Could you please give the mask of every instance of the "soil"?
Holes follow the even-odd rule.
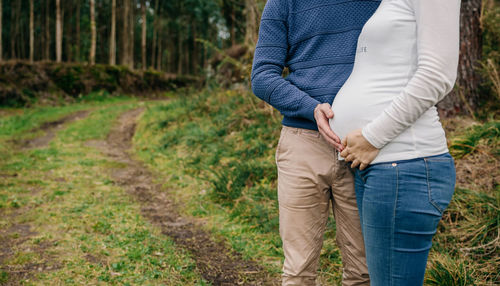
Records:
[[[203,228],[201,224],[190,218],[181,216],[178,211],[180,208],[170,199],[168,190],[163,189],[161,185],[154,182],[155,175],[142,163],[131,156],[128,151],[132,145],[132,139],[135,132],[136,120],[143,112],[145,108],[138,108],[126,112],[120,116],[117,123],[108,136],[106,141],[91,141],[86,144],[97,147],[104,153],[125,165],[125,167],[111,170],[111,176],[115,183],[121,186],[142,205],[142,215],[161,229],[162,233],[172,238],[178,246],[188,250],[192,255],[202,277],[213,285],[278,285],[280,280],[272,276],[255,262],[243,259],[242,255],[232,250],[222,238],[214,239],[213,234]]]
[[[90,112],[86,110],[82,110],[68,115],[57,120],[43,123],[42,125],[28,132],[37,132],[42,131],[46,133],[41,136],[30,139],[15,141],[16,145],[21,146],[21,148],[26,149],[39,148],[46,147],[56,134],[60,130],[68,123],[85,118]]]
[[[25,223],[21,224],[13,223],[10,227],[0,230],[0,270],[8,274],[7,281],[2,283],[2,285],[19,285],[19,281],[32,277],[38,272],[51,271],[60,267],[54,263],[54,258],[47,254],[46,250],[52,246],[53,242],[44,242],[34,245],[31,249],[27,249],[24,243],[33,237],[38,234],[31,230],[31,226]],[[64,128],[65,124],[82,119],[88,115],[90,111],[78,111],[57,120],[44,123],[40,126],[28,132],[37,132],[42,131],[46,133],[42,136],[27,140],[14,141],[14,146],[21,149],[46,147],[54,137],[58,131]],[[6,265],[4,262],[14,257],[16,252],[37,253],[40,263],[29,263],[21,265]],[[7,221],[13,222],[17,216],[28,211],[25,207],[8,214],[1,212],[0,215],[8,217]],[[0,178],[13,177],[17,177],[17,174],[0,174]],[[38,190],[33,188],[32,192],[35,194]]]
[[[482,191],[495,197],[495,192],[500,182],[500,163],[494,155],[490,153],[491,147],[485,146],[478,146],[475,152],[468,154],[462,158],[456,160],[457,182],[456,180],[457,187],[466,189]]]
[[[31,226],[27,224],[15,224],[10,227],[0,232],[0,271],[5,271],[8,275],[8,280],[0,285],[20,285],[19,281],[27,279],[34,276],[37,273],[58,269],[60,266],[54,262],[54,258],[49,255],[47,251],[54,243],[53,241],[46,241],[33,245],[29,248],[23,244],[36,235],[38,234],[31,230]],[[36,262],[32,262],[20,265],[21,264],[15,264],[7,265],[4,262],[15,257],[17,252],[28,253],[35,253],[39,258]]]

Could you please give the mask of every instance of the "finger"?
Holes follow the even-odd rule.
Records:
[[[325,121],[322,121],[318,122],[318,129],[320,129],[321,130],[323,135],[333,141],[336,142],[336,145],[341,146],[340,141],[340,140],[330,128],[329,124]]]
[[[344,148],[344,149],[341,153],[340,155],[344,158],[347,158],[349,156],[349,152],[348,148]]]
[[[349,154],[346,158],[346,161],[351,162],[349,161],[354,161],[355,160],[355,156],[353,154]]]
[[[322,124],[321,127],[326,136],[328,136],[331,140],[335,141],[338,145],[341,145],[341,141],[339,137],[332,131],[329,125],[330,124],[324,123],[326,124]]]
[[[343,147],[341,145],[325,136],[326,137],[324,137],[328,144],[329,144],[334,147],[337,151],[342,152],[339,150]]]
[[[362,163],[361,162],[359,169],[362,170],[366,169],[368,166],[368,164]]]
[[[327,136],[326,136],[323,134],[322,134],[324,139],[326,140],[328,144],[334,147],[337,151],[341,152],[342,146]]]
[[[345,137],[344,138],[341,142],[341,144],[347,147],[347,136]]]
[[[334,140],[340,144],[341,144],[341,141],[339,137],[330,129],[329,129],[331,132],[332,137],[333,135]]]
[[[318,129],[322,129],[324,134],[329,137],[340,145],[341,141],[339,137],[332,131],[329,124],[328,119],[325,113],[323,111],[323,116],[320,115],[319,118],[316,118]]]
[[[355,168],[359,166],[360,165],[360,161],[357,159],[355,159],[351,165],[351,168]]]
[[[333,118],[334,116],[334,114],[331,108],[330,104],[326,103],[325,103],[320,106],[320,110],[324,113],[327,118]]]

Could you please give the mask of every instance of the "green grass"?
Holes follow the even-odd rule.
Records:
[[[128,109],[143,105],[137,101],[123,98],[119,100],[80,103],[73,106],[55,107],[27,110],[23,114],[0,119],[6,130],[2,129],[2,141],[7,147],[2,150],[5,160],[0,161],[0,174],[10,174],[0,181],[0,228],[8,229],[16,225],[30,224],[33,234],[27,237],[22,233],[11,233],[12,238],[22,238],[21,242],[14,246],[14,254],[3,264],[15,269],[23,269],[33,264],[51,270],[35,272],[35,277],[21,283],[32,285],[96,285],[100,284],[121,285],[206,285],[198,273],[193,259],[141,216],[140,206],[121,188],[113,184],[108,174],[110,168],[120,168],[120,164],[111,160],[97,150],[85,145],[85,141],[104,139],[117,116]],[[50,120],[56,119],[76,110],[92,108],[90,115],[84,119],[73,123],[61,130],[48,146],[40,149],[19,150],[8,144],[12,137],[24,136],[23,132]],[[9,280],[9,274],[3,270],[0,274],[0,283]]]
[[[7,230],[16,225],[30,225],[32,234],[27,237],[24,230],[11,231],[8,237],[22,241],[13,248],[13,255],[4,263],[17,270],[32,265],[40,265],[51,270],[41,272],[24,284],[45,285],[49,283],[68,285],[81,284],[166,285],[205,285],[190,254],[180,249],[140,215],[140,206],[119,186],[114,185],[109,175],[110,169],[123,167],[123,163],[117,163],[84,143],[90,140],[101,140],[106,137],[115,119],[124,111],[143,105],[147,109],[138,123],[132,151],[159,176],[158,181],[171,191],[183,214],[201,220],[218,237],[225,237],[233,249],[242,253],[244,258],[257,260],[271,273],[280,273],[283,256],[279,234],[276,186],[277,182],[274,154],[281,127],[279,114],[245,91],[206,90],[189,96],[180,95],[167,102],[142,103],[128,98],[109,98],[99,93],[72,105],[10,111],[0,119],[0,228]],[[425,285],[489,285],[498,283],[498,242],[500,215],[500,192],[497,184],[494,190],[457,188],[456,194],[439,227],[430,256]],[[452,133],[450,149],[457,160],[469,159],[480,153],[498,161],[499,122],[491,119]],[[62,129],[47,147],[28,150],[17,149],[12,140],[34,137],[28,131],[48,121],[55,120],[77,110],[91,110],[89,116]],[[320,281],[325,285],[340,285],[342,268],[339,250],[335,243],[335,223],[330,217],[321,258]],[[8,281],[10,274],[0,270],[0,283]]]
[[[278,227],[278,210],[276,192],[276,172],[274,162],[274,154],[280,130],[279,115],[247,92],[215,90],[180,98],[149,108],[138,125],[134,143],[136,154],[152,168],[164,176],[166,186],[176,194],[176,199],[185,207],[184,214],[202,218],[213,232],[227,238],[233,248],[243,253],[245,257],[260,260],[271,272],[279,272],[282,264],[282,253]],[[499,262],[497,256],[481,246],[492,242],[498,236],[500,196],[478,190],[458,190],[440,226],[430,257],[429,270],[426,277],[428,285],[487,285],[500,280],[497,273]],[[498,158],[498,121],[490,121],[456,133],[452,139],[451,149],[456,158],[462,158],[477,152],[487,152]],[[341,280],[341,262],[339,250],[334,242],[335,232],[334,220],[330,219],[321,256],[320,281],[327,285],[339,285]]]
[[[494,156],[500,157],[500,121],[493,120],[483,124],[472,126],[461,135],[453,139],[450,147],[450,151],[455,158],[461,158],[468,154],[477,151],[480,147],[488,146],[491,150]]]
[[[203,218],[215,234],[225,236],[233,248],[241,252],[247,258],[257,259],[267,267],[268,271],[277,272],[281,270],[283,256],[279,234],[277,193],[276,188],[277,175],[274,163],[274,155],[281,128],[280,120],[278,114],[258,101],[251,94],[232,91],[205,91],[186,98],[179,98],[167,103],[152,107],[147,110],[138,126],[134,144],[137,154],[155,170],[165,175],[167,187],[175,192],[177,198],[185,207],[185,214]],[[331,220],[330,227],[326,235],[325,246],[322,253],[322,280],[326,283],[339,283],[341,279],[341,263],[338,249],[334,241],[334,228]]]
[[[426,281],[426,285],[447,286],[463,286],[476,285],[473,276],[473,265],[464,263],[463,261],[458,261],[449,257],[440,255],[436,255],[436,256],[432,258],[432,264],[427,273],[428,277]]]
[[[60,106],[45,106],[37,108],[24,108],[15,110],[22,113],[9,116],[0,117],[0,139],[5,139],[30,130],[40,126],[43,122],[47,122],[56,120],[75,111],[95,108],[104,104],[119,104],[120,102],[135,101],[134,99],[125,96],[113,97],[103,95],[97,92],[95,95],[90,95],[91,98],[99,98],[99,100],[93,100],[81,99],[79,103]]]

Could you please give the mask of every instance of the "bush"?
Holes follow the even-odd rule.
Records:
[[[137,72],[122,66],[96,65],[92,66],[76,63],[66,63],[40,62],[32,64],[21,61],[8,61],[0,65],[0,106],[9,106],[16,107],[28,105],[43,97],[52,97],[56,95],[60,97],[75,98],[79,97],[83,94],[99,91],[105,91],[109,93],[132,93],[138,95],[143,95],[172,90],[198,83],[198,78],[187,76],[179,76],[153,71]]]

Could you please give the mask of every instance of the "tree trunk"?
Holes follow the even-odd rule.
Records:
[[[129,54],[130,50],[129,39],[129,16],[130,4],[130,0],[124,0],[123,2],[122,13],[122,19],[123,23],[122,30],[121,44],[122,42],[121,57],[121,64],[127,66],[129,65]]]
[[[50,0],[46,0],[45,20],[45,60],[50,60],[50,44],[51,40],[50,33]]]
[[[96,46],[96,32],[95,11],[95,0],[90,0],[90,17],[91,37],[91,45],[89,58],[89,62],[92,66],[93,65],[95,64]]]
[[[129,49],[130,47],[129,56],[129,67],[134,70],[134,63],[135,59],[134,58],[135,38],[134,31],[135,33],[135,0],[132,0],[131,3],[130,12],[129,17],[130,15],[130,24],[129,28],[130,34],[130,42]]]
[[[35,53],[34,60],[37,61],[43,60],[44,48],[44,36],[41,31],[43,28],[43,17],[44,13],[43,11],[43,7],[40,2],[35,2],[38,3],[38,7],[35,6],[35,9],[39,9],[38,13],[35,14],[35,27],[40,27],[40,32],[37,38],[35,35],[35,50],[39,52]]]
[[[60,0],[56,0],[56,61],[61,63],[62,59],[62,30],[61,13]]]
[[[109,64],[111,65],[115,65],[116,63],[116,0],[112,0],[112,4],[111,23],[111,32],[110,36],[109,53]]]
[[[142,24],[142,40],[141,44],[142,56],[142,70],[146,70],[147,65],[146,52],[146,43],[147,37],[146,39],[147,33],[146,35],[147,30],[147,26],[146,7],[145,0],[142,0],[141,3]]]
[[[16,58],[15,47],[15,36],[16,38],[15,31],[15,22],[14,24],[15,18],[15,2],[11,2],[11,6],[10,31],[9,39],[10,37],[10,48],[11,52],[10,57],[11,59],[15,59]]]
[[[192,52],[191,63],[192,74],[197,74],[198,70],[199,60],[199,55],[198,44],[196,40],[197,34],[197,27],[195,22],[193,19],[192,26],[193,48]]]
[[[34,0],[30,0],[30,23],[29,27],[30,31],[30,37],[29,35],[30,40],[29,41],[30,45],[29,50],[29,59],[30,63],[33,63],[34,59],[34,15]]]
[[[235,10],[234,6],[232,6],[231,15],[231,31],[230,29],[231,42],[232,46],[236,45],[236,30],[235,23],[236,21]]]
[[[2,4],[2,0],[0,0],[0,62],[4,61],[3,60],[3,51],[2,47],[3,43],[2,39],[3,33],[2,17],[3,13]]]
[[[455,90],[444,99],[438,106],[442,115],[449,116],[459,113],[464,113],[473,114],[478,102],[479,97],[478,88],[480,84],[480,76],[477,69],[482,53],[482,34],[480,22],[482,0],[462,0],[460,27],[461,32],[460,39],[460,55],[457,81]]]
[[[16,18],[15,22],[16,30],[16,41],[20,41],[19,42],[16,46],[16,52],[18,56],[19,59],[23,58],[23,51],[22,46],[25,42],[21,39],[24,39],[21,34],[20,23],[21,23],[20,18],[21,20],[22,7],[22,3],[21,1],[17,1],[16,12]]]
[[[64,30],[63,43],[65,47],[65,51],[66,59],[67,62],[72,62],[73,58],[72,47],[72,32],[71,20],[73,12],[73,5],[72,1],[68,1],[66,2],[65,11],[67,11],[62,14],[67,16],[65,18],[64,15],[62,20],[63,24],[66,28]],[[66,19],[66,23],[64,22]]]
[[[183,71],[183,56],[184,56],[182,48],[182,38],[180,33],[179,32],[178,39],[178,61],[177,74],[182,75]]]
[[[81,9],[81,5],[80,1],[76,1],[76,20],[75,18],[76,24],[76,35],[75,54],[75,61],[79,62],[81,59],[80,54],[81,56],[80,50],[81,36],[80,25]]]
[[[176,48],[172,46],[173,37],[169,36],[165,38],[166,43],[166,47],[167,53],[165,61],[165,66],[164,70],[167,72],[172,73],[176,69],[173,67],[172,60],[173,56],[175,53],[174,49]],[[170,32],[169,34],[167,29],[167,34],[169,35],[171,34]]]
[[[258,34],[257,9],[255,1],[256,0],[245,0],[246,23],[245,44],[246,45],[251,47],[255,46],[257,40]]]
[[[22,56],[19,49],[20,44],[16,44],[18,39],[19,33],[19,22],[21,6],[21,1],[14,1],[12,2],[11,3],[11,21],[12,19],[11,26],[11,36],[10,34],[11,42],[11,59],[15,59]]]
[[[159,8],[159,0],[156,0],[155,3],[154,11],[153,34],[152,44],[151,55],[151,67],[154,68],[155,66],[156,53],[156,48],[158,29],[158,22],[159,22],[158,18],[160,17]]]
[[[18,41],[19,39],[18,52],[19,58],[29,59],[29,32],[30,31],[26,31],[28,32],[28,36],[26,38],[25,32],[26,32],[23,26],[22,27],[23,22],[20,20],[23,19],[23,14],[22,3],[23,2],[19,1],[18,11],[17,13],[18,17],[17,22],[18,20],[18,26],[19,36]],[[26,30],[29,30],[29,22],[28,20],[28,26]],[[28,45],[28,49],[26,49],[26,42]],[[28,9],[29,11],[29,6]]]
[[[157,70],[160,71],[162,70],[162,59],[163,53],[162,44],[163,40],[162,38],[162,34],[159,30],[158,33],[158,44],[157,59],[156,63],[157,67]]]

